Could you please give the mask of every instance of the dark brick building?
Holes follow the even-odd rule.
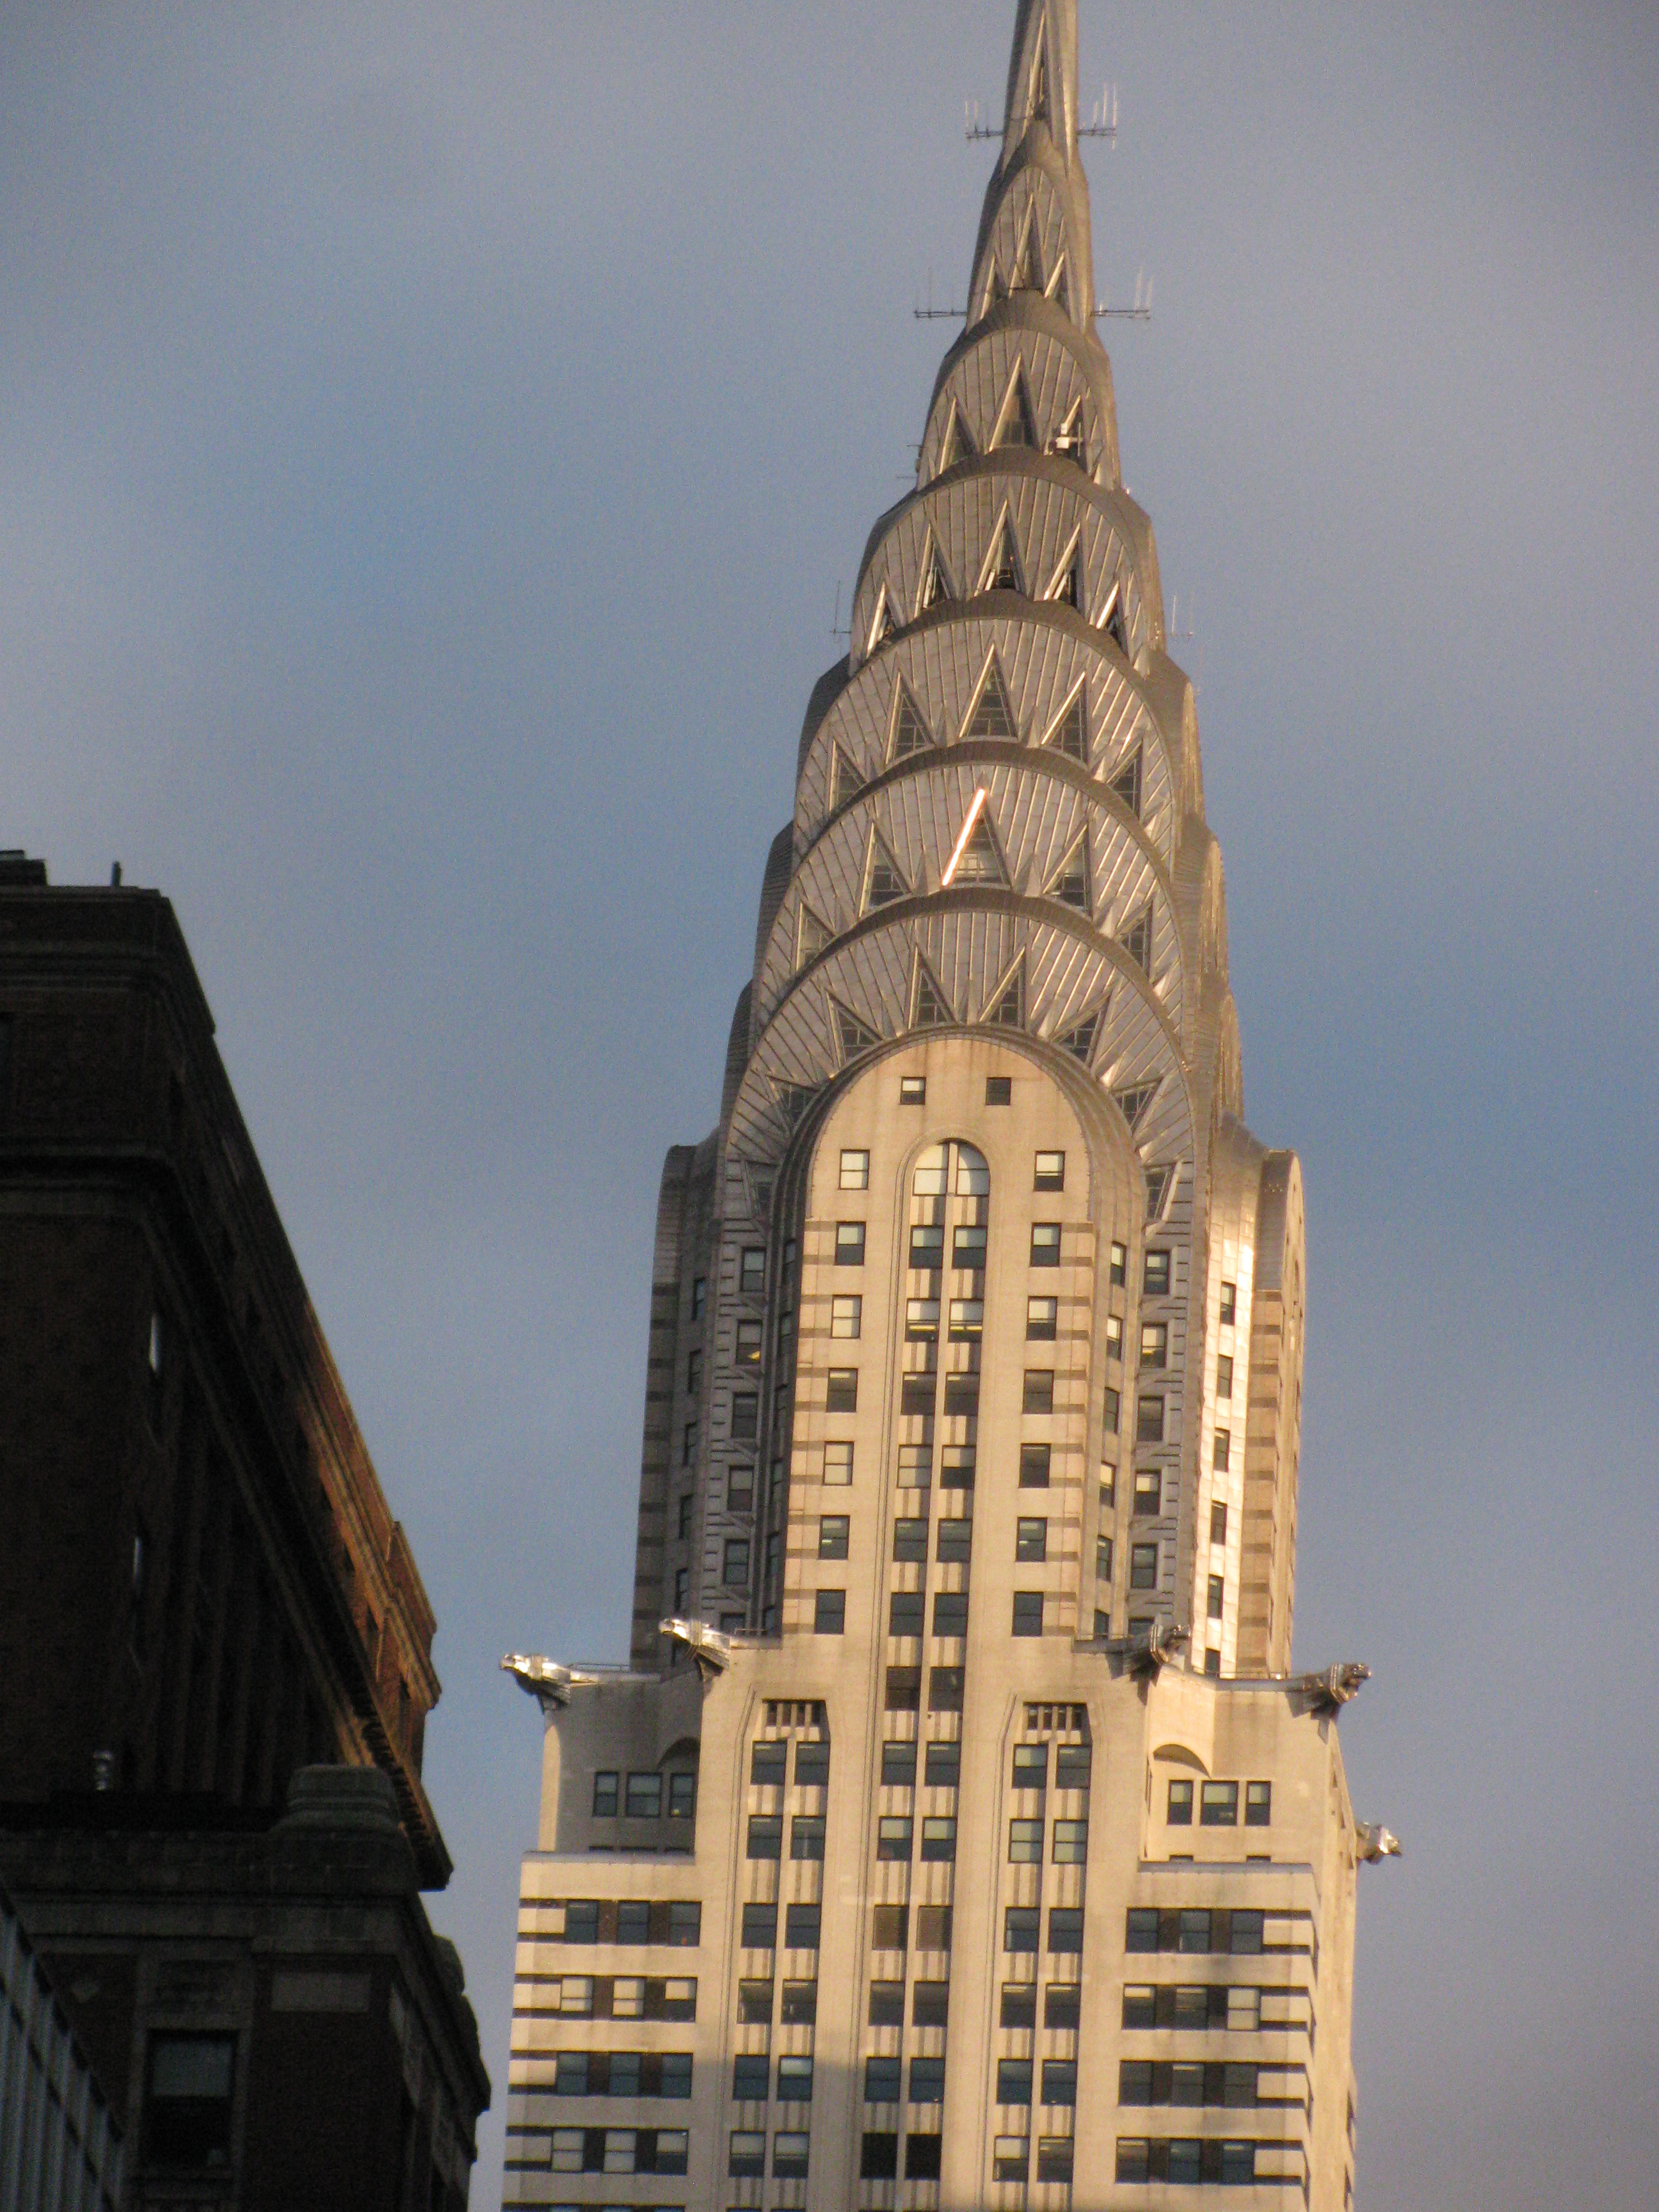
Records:
[[[430,1655],[434,1619],[404,1534],[387,1507],[216,1051],[212,1020],[169,903],[152,891],[49,888],[42,864],[0,854],[0,1870],[129,2132],[135,2203],[435,2208],[464,2203],[476,2115],[489,2094],[453,1952],[433,1937],[417,1893],[447,1881],[450,1862],[420,1778],[424,1722],[440,1692]],[[366,2100],[377,2068],[385,2075],[385,2130],[361,2101],[343,2133],[317,2106],[349,2075]],[[173,2124],[194,2097],[201,2125]]]

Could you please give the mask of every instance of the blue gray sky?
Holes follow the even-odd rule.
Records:
[[[871,520],[902,491],[946,326],[912,319],[916,296],[960,297],[991,149],[963,143],[963,98],[1000,99],[1014,0],[771,4],[0,4],[0,840],[46,855],[58,881],[106,880],[111,860],[173,898],[218,1020],[221,1046],[392,1504],[409,1528],[441,1621],[428,1776],[459,1869],[435,1915],[462,1942],[497,2090],[473,2202],[497,2202],[517,1855],[533,1838],[538,1717],[495,1666],[507,1646],[617,1657],[626,1644],[653,1197],[663,1150],[712,1124],[731,1002],[748,968],[765,844],[788,812],[799,717]],[[1224,848],[1250,1121],[1304,1160],[1311,1250],[1297,1658],[1365,1657],[1376,1678],[1343,1723],[1355,1799],[1407,1847],[1363,1885],[1356,2037],[1366,2212],[1631,2212],[1659,2171],[1655,1263],[1659,480],[1659,18],[1639,0],[1387,7],[1082,0],[1085,95],[1119,84],[1121,138],[1090,152],[1101,292],[1155,280],[1153,323],[1110,326],[1127,481],[1152,514],[1200,700],[1210,816]]]

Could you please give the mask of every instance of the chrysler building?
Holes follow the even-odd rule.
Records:
[[[1097,333],[1089,199],[1078,145],[1076,0],[1020,0],[1000,150],[978,227],[963,331],[938,368],[911,491],[873,526],[855,584],[848,653],[816,684],[799,738],[794,810],[766,862],[751,976],[736,1003],[714,1133],[668,1155],[657,1212],[630,1664],[508,1659],[545,1717],[539,1846],[523,1863],[505,2191],[509,2206],[1113,2210],[1211,2202],[1339,2212],[1352,2200],[1356,2101],[1349,2056],[1356,1866],[1395,1846],[1352,1814],[1335,1723],[1364,1668],[1291,1674],[1305,1276],[1299,1163],[1246,1127],[1221,855],[1206,819],[1193,684],[1170,656],[1152,523],[1122,486],[1110,364]]]

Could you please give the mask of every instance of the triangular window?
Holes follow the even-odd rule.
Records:
[[[842,1063],[848,1063],[860,1054],[876,1047],[880,1042],[878,1035],[858,1017],[838,1001],[832,999],[830,1002],[837,1031]]]
[[[1058,456],[1069,459],[1087,472],[1086,436],[1083,401],[1080,397],[1074,404],[1052,441],[1051,450]]]
[[[1006,301],[1008,295],[1000,269],[994,259],[990,269],[988,290],[989,302],[994,306]]]
[[[1046,595],[1048,599],[1081,611],[1084,599],[1084,562],[1079,532],[1055,573]]]
[[[778,1085],[775,1086],[784,1115],[791,1125],[799,1121],[810,1106],[815,1094],[811,1087]]]
[[[797,969],[804,968],[819,955],[830,940],[832,933],[820,917],[803,902],[799,914],[797,941]]]
[[[1158,1080],[1154,1080],[1113,1093],[1114,1099],[1132,1133],[1136,1129],[1159,1087]]]
[[[941,472],[974,456],[976,450],[964,416],[960,407],[953,403],[951,413],[942,449],[940,465]]]
[[[930,538],[923,566],[922,580],[918,604],[918,614],[925,612],[934,605],[952,597],[953,592],[936,543]]]
[[[1066,311],[1069,313],[1069,291],[1066,258],[1062,255],[1057,261],[1047,288],[1048,296],[1053,299]]]
[[[955,1017],[943,994],[925,963],[918,956],[912,1020],[912,1027],[948,1026],[954,1024]]]
[[[1039,45],[1031,79],[1028,114],[1030,119],[1050,120],[1048,81],[1045,46]],[[1046,37],[1046,23],[1039,36]]]
[[[1137,746],[1126,763],[1111,777],[1109,788],[1137,817],[1140,811],[1143,755],[1141,748]]]
[[[1056,1035],[1054,1041],[1058,1047],[1086,1065],[1091,1059],[1105,1011],[1103,1006],[1095,1010],[1079,1022]]]
[[[963,734],[963,739],[985,738],[1018,741],[998,660],[993,653],[981,687]]]
[[[1158,1221],[1162,1216],[1174,1173],[1172,1167],[1160,1166],[1146,1170],[1146,1218],[1149,1223]]]
[[[1024,1028],[1024,967],[1023,959],[1017,963],[1012,972],[994,995],[982,1018],[986,1025],[1013,1029]]]
[[[981,589],[987,591],[1003,591],[1020,592],[1023,588],[1020,578],[1018,550],[1012,519],[1006,511],[999,525],[986,562]]]
[[[951,872],[951,884],[991,884],[1006,886],[1010,880],[986,811],[981,808]]]
[[[833,750],[832,785],[831,801],[833,809],[837,810],[848,802],[863,788],[863,781],[843,750],[838,744]]]
[[[1090,758],[1090,739],[1088,725],[1086,687],[1080,684],[1048,735],[1045,743],[1062,754],[1087,767]]]
[[[1033,207],[1015,261],[1012,283],[1012,290],[1040,291],[1043,289],[1041,275],[1037,215]]]
[[[884,585],[882,589],[874,621],[872,626],[868,651],[872,653],[896,632],[897,625],[887,590]]]
[[[1122,936],[1121,942],[1128,957],[1146,973],[1151,973],[1153,926],[1153,910],[1150,902],[1145,911]]]
[[[872,911],[909,896],[909,887],[884,841],[872,830],[866,870],[864,911]]]
[[[933,740],[908,688],[902,681],[896,688],[892,733],[889,757],[894,763],[932,749]]]
[[[1126,659],[1130,658],[1127,627],[1123,609],[1121,580],[1114,584],[1098,626],[1105,629]]]
[[[995,450],[1023,447],[1035,450],[1039,445],[1033,413],[1022,369],[1017,368],[1001,410],[991,444]]]
[[[1049,896],[1085,914],[1091,912],[1088,837],[1086,828],[1068,852],[1048,889]]]

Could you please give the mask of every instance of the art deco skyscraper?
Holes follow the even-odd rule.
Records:
[[[1353,2097],[1347,2056],[1355,1864],[1382,1844],[1352,1819],[1333,1717],[1364,1670],[1290,1680],[1304,1273],[1299,1168],[1245,1129],[1219,852],[1206,821],[1193,689],[1169,655],[1151,524],[1121,485],[1109,363],[1096,334],[1088,198],[1077,143],[1075,0],[1021,0],[1001,149],[979,228],[963,333],[939,370],[912,491],[872,532],[853,601],[850,652],[815,687],[800,741],[796,807],[766,866],[753,975],[734,1016],[718,1130],[667,1160],[657,1232],[630,1672],[510,1660],[548,1717],[540,1848],[525,1861],[506,2197],[538,2205],[1123,2207],[1227,2184],[1236,2202],[1339,2208],[1351,2191]]]

